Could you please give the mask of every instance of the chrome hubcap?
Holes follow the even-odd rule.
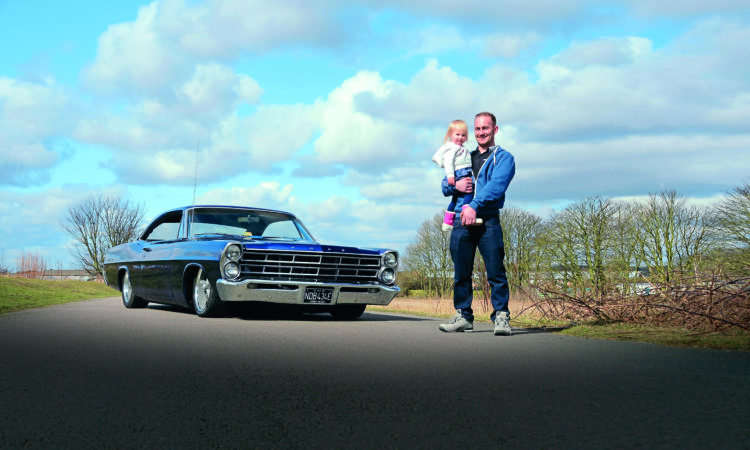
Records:
[[[194,301],[197,309],[201,312],[205,311],[210,296],[211,290],[210,284],[207,278],[204,279],[202,269],[197,273],[194,289]]]
[[[123,281],[123,285],[122,290],[123,296],[126,301],[130,301],[132,288],[129,279],[129,275],[127,272],[124,274]]]

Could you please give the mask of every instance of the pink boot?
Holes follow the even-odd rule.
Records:
[[[456,213],[451,211],[446,211],[445,213],[444,220],[442,226],[442,230],[444,231],[448,231],[452,229],[454,224]]]

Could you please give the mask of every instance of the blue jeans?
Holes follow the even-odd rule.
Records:
[[[456,209],[459,197],[464,199],[461,205],[468,205],[473,199],[474,193],[465,193],[457,192],[452,195],[452,198],[447,208],[447,211],[454,212],[459,212],[461,211]],[[471,168],[463,168],[455,171],[454,174],[455,182],[458,182],[460,179],[472,176]],[[447,183],[447,178],[443,180],[443,183]]]
[[[487,278],[490,286],[493,311],[490,317],[491,321],[499,310],[508,312],[509,290],[504,263],[504,253],[503,234],[498,215],[482,217],[484,224],[480,225],[464,226],[457,221],[452,231],[450,241],[450,251],[454,266],[454,309],[460,309],[463,317],[470,321],[474,320],[473,311],[471,307],[473,298],[472,276],[476,251],[478,248],[483,258],[487,271]]]

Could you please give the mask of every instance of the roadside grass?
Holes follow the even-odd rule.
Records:
[[[574,324],[562,321],[553,321],[542,318],[532,309],[525,309],[531,305],[529,300],[512,296],[510,301],[511,319],[511,326],[519,328],[536,328],[545,327],[567,335],[595,339],[603,339],[640,342],[671,346],[731,350],[750,351],[750,333],[737,331],[729,333],[701,333],[700,331],[675,328],[647,327],[636,324],[618,323],[611,324],[595,323],[580,323]],[[425,317],[447,318],[455,314],[451,299],[419,298],[397,296],[387,307],[369,306],[367,311],[397,312]],[[475,298],[474,313],[477,321],[489,321],[490,308]],[[524,310],[522,314],[517,313]]]
[[[97,298],[119,296],[118,292],[100,282],[90,281],[60,280],[62,281],[8,277],[0,275],[0,314],[8,313],[22,310]]]
[[[738,331],[722,333],[703,333],[699,331],[676,328],[665,328],[644,326],[633,324],[617,323],[613,324],[582,324],[563,331],[567,335],[588,338],[628,341],[645,342],[671,346],[704,348],[730,350],[750,351],[750,333],[743,333]]]

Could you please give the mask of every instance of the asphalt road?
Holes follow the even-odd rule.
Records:
[[[490,322],[478,323],[472,334],[445,334],[438,331],[439,320],[369,312],[355,322],[336,322],[327,315],[286,316],[236,309],[232,318],[202,319],[180,310],[155,305],[143,310],[125,310],[117,297],[10,314],[0,317],[1,360],[0,383],[0,448],[446,448],[483,445],[492,448],[750,448],[750,353],[662,347],[648,344],[589,340],[544,332],[518,330],[512,337],[493,337]]]

